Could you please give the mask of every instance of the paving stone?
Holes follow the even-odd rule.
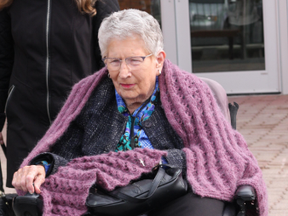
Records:
[[[269,206],[269,216],[288,216],[288,95],[255,95],[251,96],[238,96],[228,97],[229,103],[236,102],[240,105],[237,117],[237,129],[244,137],[251,151],[255,156],[262,171],[264,180],[267,186]],[[1,163],[5,181],[6,162],[2,151],[0,150]],[[14,190],[5,188],[7,193],[14,192]]]
[[[236,101],[240,106],[240,110],[238,111],[237,120],[238,131],[243,135],[248,144],[249,148],[256,158],[260,167],[262,170],[264,180],[267,186],[269,206],[269,216],[288,216],[288,95],[262,95],[258,96],[247,96],[229,97],[229,102]]]

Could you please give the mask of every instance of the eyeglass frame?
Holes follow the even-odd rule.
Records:
[[[108,58],[106,57],[102,58],[102,60],[105,64],[108,68],[108,66],[105,62],[105,60],[110,59],[119,60],[120,62],[119,68],[120,70],[123,60],[124,60],[128,68],[130,69],[129,66],[130,64],[127,63],[127,59],[136,58],[141,58],[144,60],[140,63],[143,63],[146,58],[152,56],[153,54],[151,53],[145,56],[134,56],[128,57],[124,59],[116,58]]]

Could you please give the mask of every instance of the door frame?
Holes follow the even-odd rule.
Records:
[[[278,7],[278,0],[274,1],[268,0],[263,0],[264,39],[265,49],[265,70],[259,71],[244,71],[222,72],[200,73],[195,73],[197,76],[209,78],[215,80],[221,84],[228,94],[273,93],[277,93],[281,92],[280,64],[279,39],[279,30],[277,17]],[[161,4],[162,26],[164,38],[164,46],[167,53],[167,58],[184,70],[193,73],[192,66],[191,46],[190,37],[189,8],[189,0],[161,0]]]

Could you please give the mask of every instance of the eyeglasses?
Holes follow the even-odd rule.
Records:
[[[145,58],[152,56],[154,54],[148,54],[150,55],[142,56],[138,56],[128,57],[124,59],[126,63],[126,64],[131,71],[131,69],[135,69],[138,67],[144,62]],[[104,57],[102,60],[107,66],[109,70],[114,71],[119,70],[123,61],[122,59],[116,58],[108,58]]]

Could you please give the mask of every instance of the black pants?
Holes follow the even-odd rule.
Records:
[[[224,202],[220,200],[209,198],[201,198],[200,196],[196,195],[191,192],[190,192],[184,196],[177,199],[168,203],[163,207],[154,210],[147,215],[150,216],[222,216],[224,207]]]

